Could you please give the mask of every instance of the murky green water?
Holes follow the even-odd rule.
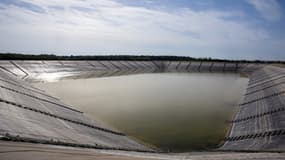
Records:
[[[58,82],[37,84],[37,86],[45,90],[49,93],[60,98],[65,102],[105,122],[113,127],[126,133],[142,141],[156,146],[166,150],[179,151],[185,151],[205,149],[216,147],[226,134],[228,126],[224,121],[232,117],[236,107],[242,97],[247,84],[248,79],[241,77],[237,74],[192,73],[157,73],[155,74],[145,74],[113,77],[73,80],[66,80]]]

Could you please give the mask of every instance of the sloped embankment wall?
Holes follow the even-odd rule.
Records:
[[[250,75],[250,79],[248,87],[244,96],[243,102],[239,105],[239,109],[231,123],[231,129],[229,135],[225,139],[225,144],[219,149],[223,150],[248,151],[248,150],[257,151],[285,151],[285,69],[277,67],[270,66],[266,66],[261,69],[257,70]]]

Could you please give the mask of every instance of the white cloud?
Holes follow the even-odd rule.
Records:
[[[244,22],[240,21],[238,22],[227,20],[232,17],[240,16],[240,13],[208,10],[202,11],[195,11],[188,8],[172,10],[173,11],[149,9],[141,7],[128,6],[111,0],[60,0],[62,1],[54,0],[25,0],[28,2],[41,7],[45,10],[45,13],[36,13],[27,9],[14,6],[9,6],[4,9],[0,9],[0,51],[20,52],[47,53],[76,53],[80,54],[85,53],[115,53],[119,51],[126,53],[137,53],[168,54],[183,55],[201,57],[240,58],[272,58],[266,53],[271,52],[278,54],[285,49],[280,41],[275,41],[267,31]]]
[[[261,14],[261,16],[270,21],[277,21],[281,19],[282,15],[282,10],[280,6],[276,0],[247,0],[248,3],[254,6],[257,11]]]

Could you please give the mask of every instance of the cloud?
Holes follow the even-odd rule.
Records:
[[[285,49],[283,46],[283,40],[275,40],[267,30],[259,28],[244,21],[238,21],[230,20],[240,15],[240,13],[225,11],[214,10],[196,11],[189,8],[178,8],[170,10],[158,9],[152,9],[136,6],[130,6],[111,0],[60,0],[29,0],[29,3],[42,8],[45,12],[35,12],[25,8],[13,5],[4,6],[5,9],[0,9],[0,45],[1,51],[14,52],[48,53],[79,54],[101,53],[114,54],[118,53],[143,54],[147,53],[152,54],[185,55],[199,57],[238,58],[273,58],[268,53],[275,53],[275,55],[282,55],[281,51]]]
[[[23,8],[30,10],[34,12],[44,12],[44,11],[41,7],[28,2],[27,0],[27,2],[19,0],[2,0],[1,2],[0,0],[0,4],[5,5],[15,6]]]
[[[272,21],[277,21],[281,19],[282,15],[282,10],[280,6],[276,0],[247,0],[248,3],[254,6],[257,11],[261,14],[261,16],[267,20]]]

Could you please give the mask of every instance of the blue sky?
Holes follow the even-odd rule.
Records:
[[[205,57],[236,59],[250,59],[285,60],[285,19],[284,12],[285,0],[59,0],[0,0],[0,52],[37,53],[46,53],[63,55],[121,54],[174,55],[182,56]]]

